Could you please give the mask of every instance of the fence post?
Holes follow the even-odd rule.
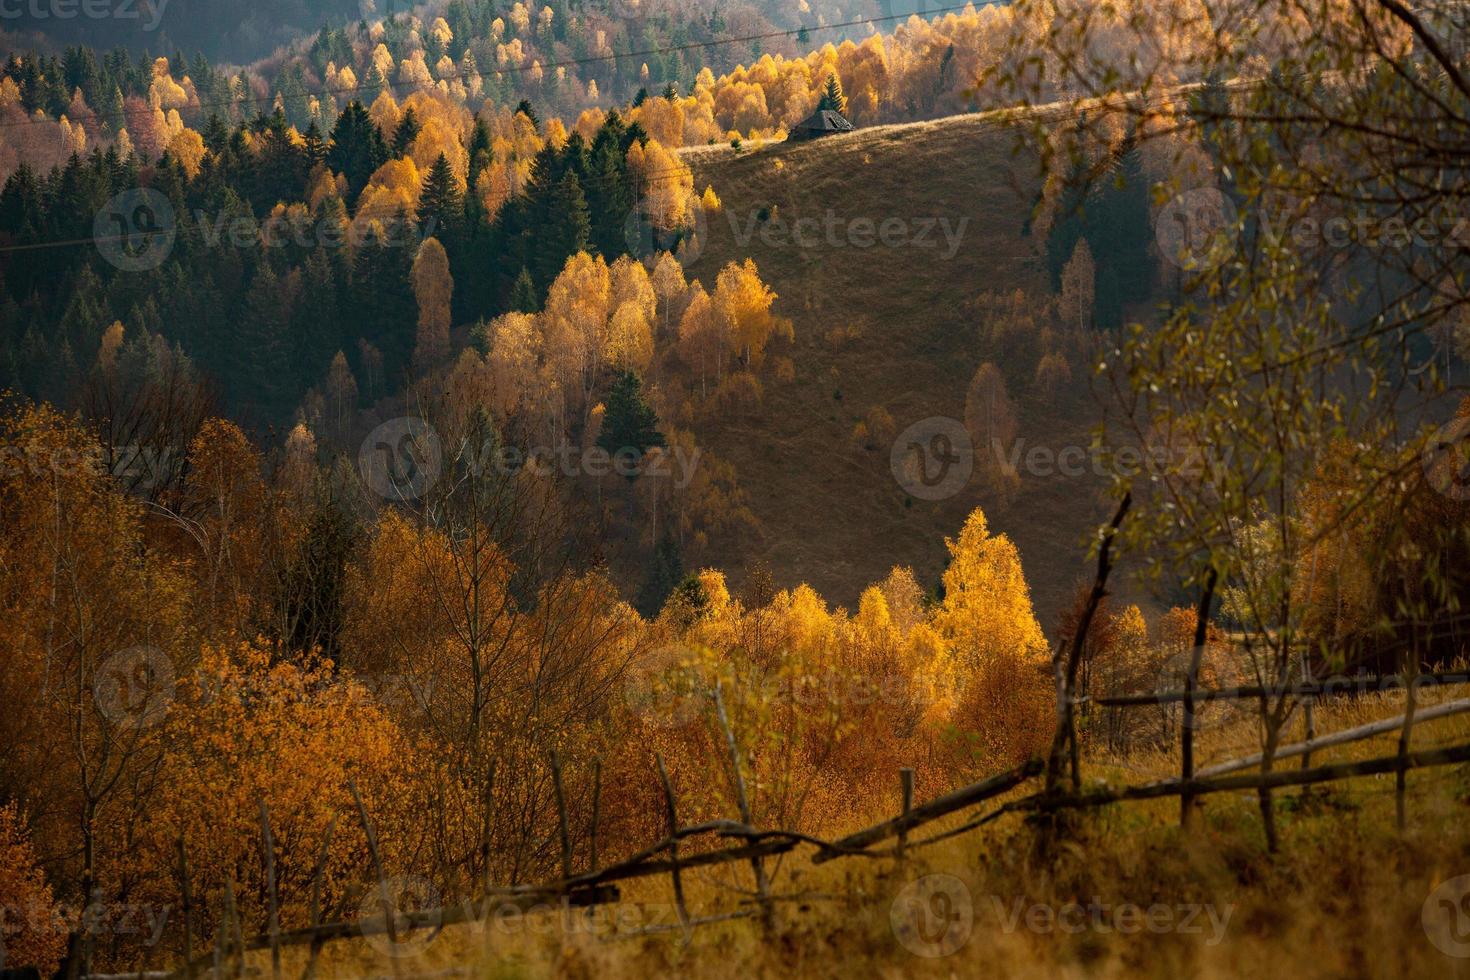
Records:
[[[1316,696],[1308,694],[1303,699],[1305,736],[1303,740],[1309,744],[1316,739],[1316,733],[1314,709]],[[1301,656],[1301,667],[1304,682],[1308,685],[1312,684],[1313,678],[1310,657],[1304,650]],[[1311,767],[1311,750],[1309,746],[1303,754],[1301,769],[1307,769]]]
[[[555,803],[557,809],[562,879],[570,879],[572,873],[571,866],[572,862],[570,837],[563,785],[561,763],[558,753],[553,750],[550,755],[550,764],[552,772]]]
[[[243,932],[235,899],[233,874],[226,878],[226,903],[229,925],[232,934],[229,940],[233,947],[234,969],[234,977],[243,977],[245,954]]]
[[[193,980],[192,953],[194,938],[192,897],[189,871],[183,835],[177,839],[177,849],[178,867],[181,883],[182,910],[184,922],[184,980]]]
[[[316,964],[322,945],[317,931],[321,925],[321,888],[338,817],[334,812],[327,828],[313,873],[310,903],[310,924],[313,931],[306,968],[303,973],[303,980],[311,980],[315,973]]]
[[[914,792],[914,771],[911,767],[900,768],[900,774],[902,801],[902,814],[906,819],[910,814],[912,809]],[[907,828],[899,830],[897,846],[897,856],[899,861],[906,860]]]
[[[1076,771],[1074,750],[1077,736],[1075,722],[1075,688],[1082,652],[1092,620],[1106,594],[1106,584],[1112,568],[1111,550],[1118,530],[1131,506],[1131,492],[1125,494],[1111,523],[1103,532],[1099,551],[1098,570],[1087,604],[1079,621],[1068,651],[1060,643],[1052,662],[1056,679],[1058,723],[1046,768],[1045,792],[1052,793],[1058,791],[1066,758],[1074,758],[1073,790],[1080,789],[1080,772]]]
[[[1187,782],[1193,779],[1194,769],[1194,730],[1196,723],[1194,708],[1194,698],[1203,651],[1208,637],[1209,614],[1217,581],[1217,571],[1212,567],[1207,573],[1197,612],[1195,637],[1185,684],[1185,690],[1181,718],[1181,749],[1182,761],[1181,778],[1187,783],[1181,790],[1180,828],[1189,829],[1196,796],[1188,789]]]
[[[738,746],[723,702],[722,683],[716,683],[714,697],[717,718],[724,732],[731,760],[738,807],[742,821],[748,829],[754,829],[747,791],[741,768]],[[752,857],[751,864],[757,888],[758,900],[761,906],[763,919],[766,926],[771,926],[772,908],[769,893],[769,884],[761,857]]]
[[[590,824],[590,866],[589,870],[595,872],[598,868],[599,859],[598,850],[598,830],[600,819],[600,801],[602,764],[600,758],[596,758],[593,764],[593,789]]]
[[[267,805],[262,797],[258,799],[259,813],[261,825],[263,862],[266,879],[268,918],[268,929],[271,941],[272,975],[275,980],[280,979],[280,942],[279,913],[274,851],[274,842],[269,820]]]
[[[1396,774],[1396,826],[1401,834],[1406,828],[1407,820],[1406,805],[1407,762],[1417,706],[1417,685],[1420,658],[1416,642],[1412,642],[1405,654],[1403,671],[1405,680],[1406,698],[1404,721],[1399,740],[1398,755],[1402,764]]]
[[[488,769],[485,792],[483,829],[481,847],[483,867],[482,882],[483,890],[488,893],[491,886],[491,858],[493,823],[493,796],[496,771],[495,761],[491,760]]]
[[[348,785],[357,808],[367,841],[370,856],[373,864],[379,887],[380,904],[385,918],[385,928],[391,942],[398,943],[397,928],[393,905],[389,893],[389,888],[374,828],[354,780],[349,778]],[[389,955],[395,978],[400,972],[397,956]]]
[[[687,943],[690,937],[690,920],[685,902],[678,858],[678,825],[675,799],[665,765],[661,754],[656,754],[657,769],[665,795],[672,883],[678,917]]]

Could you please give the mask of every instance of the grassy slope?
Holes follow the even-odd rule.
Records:
[[[766,533],[760,542],[718,543],[708,562],[728,569],[738,584],[742,566],[757,557],[767,560],[780,586],[807,581],[831,602],[852,605],[863,588],[897,564],[911,564],[925,585],[936,581],[944,563],[944,543],[976,505],[1018,545],[1043,627],[1049,630],[1078,577],[1086,573],[1081,539],[1102,512],[1098,480],[1024,478],[1021,494],[1003,504],[977,480],[948,502],[905,504],[905,495],[890,473],[887,444],[867,453],[849,448],[851,428],[876,404],[888,409],[899,431],[931,415],[962,417],[966,387],[979,362],[1002,359],[1004,352],[983,350],[965,303],[984,291],[1043,290],[1044,269],[1022,225],[1037,188],[1034,160],[1015,154],[1015,134],[992,115],[972,115],[925,123],[870,128],[813,143],[749,148],[710,147],[684,151],[700,190],[711,183],[724,203],[724,212],[710,216],[702,253],[687,271],[709,286],[724,262],[751,257],[780,297],[776,310],[796,323],[796,383],[780,385],[767,375],[765,408],[759,419],[701,421],[699,440],[735,465]],[[757,210],[772,203],[784,220],[824,217],[829,208],[840,218],[948,218],[953,228],[968,218],[958,253],[946,262],[943,235],[934,249],[772,246],[756,234],[743,248],[733,228],[743,229]],[[1020,397],[1022,439],[1054,447],[1087,442],[1092,402],[1073,391],[1065,408]],[[840,347],[824,340],[829,330],[842,326],[858,327],[862,336]],[[1012,396],[1029,388],[1029,364],[1009,370]]]

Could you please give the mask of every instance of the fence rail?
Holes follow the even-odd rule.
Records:
[[[1103,707],[1138,707],[1181,703],[1191,698],[1196,702],[1231,700],[1250,700],[1286,696],[1297,698],[1369,693],[1401,689],[1408,686],[1427,687],[1470,683],[1470,672],[1462,671],[1428,672],[1415,675],[1371,675],[1351,676],[1276,686],[1262,685],[1188,691],[1182,690],[1090,697],[1085,701]]]

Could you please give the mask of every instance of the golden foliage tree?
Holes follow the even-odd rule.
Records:
[[[444,360],[448,355],[453,285],[447,254],[438,240],[432,237],[425,240],[420,247],[411,269],[411,278],[419,309],[419,313],[414,360],[420,371],[424,371]]]
[[[944,599],[936,616],[936,625],[954,650],[957,662],[974,668],[992,657],[1011,654],[1038,663],[1046,657],[1047,645],[1033,611],[1030,594],[1015,546],[1005,534],[991,534],[984,514],[978,507],[967,519],[957,539],[945,539],[951,562],[943,577]]]
[[[374,880],[349,784],[355,782],[376,825],[386,864],[406,874],[414,793],[407,775],[411,748],[366,688],[327,662],[286,663],[275,658],[267,644],[241,643],[226,647],[207,647],[169,714],[163,733],[166,743],[153,798],[131,852],[136,894],[164,905],[176,900],[178,885],[173,874],[177,842],[183,841],[198,907],[204,911],[198,935],[205,940],[219,925],[212,912],[223,907],[224,891],[231,881],[246,933],[263,931],[267,923],[261,837],[261,804],[265,806],[276,845],[275,871],[284,928],[309,924],[312,874],[335,821],[323,882],[322,907],[356,915],[359,902]]]
[[[753,260],[748,259],[742,264],[730,262],[719,273],[711,302],[713,312],[720,322],[734,349],[739,352],[747,365],[758,365],[768,342],[774,334],[789,333],[791,327],[772,314],[771,307],[777,296],[760,278],[758,270]]]

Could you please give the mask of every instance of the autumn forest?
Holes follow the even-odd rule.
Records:
[[[936,7],[840,0],[719,4],[623,0],[83,4],[37,0],[0,20],[0,977],[42,977],[763,975],[1247,976],[1282,967],[1307,977],[1453,975],[1470,957],[1469,491],[1470,379],[1470,23],[1459,0],[1406,7],[1392,0],[1017,0]]]

